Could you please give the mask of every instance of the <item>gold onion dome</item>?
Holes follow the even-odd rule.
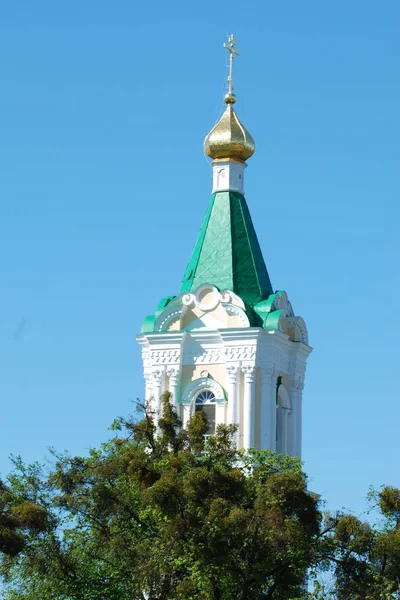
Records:
[[[204,153],[215,160],[226,160],[230,159],[238,161],[245,161],[253,155],[255,151],[255,142],[251,135],[242,124],[236,114],[232,106],[235,101],[235,97],[232,93],[225,95],[225,101],[228,105],[220,120],[206,137],[204,143]]]
[[[251,135],[242,124],[238,118],[232,106],[236,101],[236,97],[233,91],[233,64],[235,55],[240,55],[236,48],[236,41],[232,33],[228,38],[228,43],[224,43],[224,48],[228,50],[229,56],[228,92],[225,96],[225,103],[228,105],[220,120],[207,136],[204,142],[204,153],[215,160],[231,160],[244,162],[254,154],[255,150],[255,143]]]

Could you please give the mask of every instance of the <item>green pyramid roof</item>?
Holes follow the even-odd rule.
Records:
[[[268,297],[273,291],[268,273],[245,199],[240,193],[230,191],[218,192],[213,195],[187,268],[185,273],[180,292],[193,291],[202,283],[211,283],[221,290],[229,289],[238,295],[243,301],[252,306]]]

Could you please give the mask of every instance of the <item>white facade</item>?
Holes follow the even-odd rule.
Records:
[[[137,339],[141,345],[146,385],[146,398],[154,403],[157,414],[161,412],[160,397],[164,390],[171,391],[178,411],[185,425],[201,399],[212,403],[216,424],[238,423],[238,448],[270,449],[301,457],[302,394],[307,358],[311,350],[304,321],[294,315],[286,294],[282,292],[275,294],[270,307],[271,314],[276,314],[276,328],[252,327],[241,299],[228,289],[220,293],[212,284],[203,284],[193,293],[183,293],[172,300],[157,318],[153,332],[140,335]]]
[[[213,187],[212,192],[214,193],[220,191],[233,191],[238,192],[244,195],[244,171],[247,165],[243,162],[232,161],[228,159],[226,160],[220,160],[212,162],[213,182]]]

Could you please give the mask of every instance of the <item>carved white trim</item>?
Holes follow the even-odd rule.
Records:
[[[225,348],[225,355],[226,359],[230,361],[251,360],[255,360],[256,356],[256,346],[230,346]]]
[[[231,303],[232,301],[232,292],[226,290],[222,292],[221,293],[221,302],[224,304]]]
[[[283,291],[280,296],[276,295],[274,301],[272,305],[272,310],[283,310],[283,318],[289,317],[289,318],[294,316],[294,312],[291,303],[288,299],[287,293]]]
[[[276,366],[274,364],[266,366],[262,366],[260,370],[261,372],[261,377],[263,384],[264,384],[272,380],[276,374]]]
[[[156,332],[166,331],[169,325],[173,322],[181,318],[183,311],[183,306],[178,307],[174,306],[170,308],[163,311],[156,321],[154,328]]]
[[[185,405],[190,405],[194,403],[195,399],[202,390],[208,390],[212,391],[216,399],[217,403],[225,401],[225,394],[224,390],[220,384],[216,381],[208,377],[197,379],[190,383],[182,395],[181,403]]]
[[[143,348],[142,351],[143,368],[150,367],[151,367],[151,353],[149,349],[147,348]]]
[[[184,360],[185,364],[217,364],[225,361],[225,357],[224,352],[222,348],[203,349],[189,348],[184,354]]]
[[[182,304],[185,306],[189,307],[194,305],[195,303],[195,298],[194,294],[190,293],[189,293],[182,295]]]
[[[245,306],[242,300],[235,294],[229,290],[224,290],[221,294],[215,286],[206,283],[200,285],[194,293],[185,293],[178,296],[166,307],[158,317],[154,326],[154,332],[160,332],[167,331],[172,323],[180,319],[188,308],[195,306],[206,313],[212,312],[220,303],[227,313],[227,314],[239,318],[240,322],[243,327],[249,327],[250,323],[245,311]],[[206,298],[204,298],[203,292],[206,292]]]
[[[231,346],[223,348],[200,348],[190,347],[184,350],[184,364],[214,364],[223,363],[227,361],[256,360],[256,346]]]
[[[287,316],[289,317],[293,317],[294,315],[294,313],[292,305],[290,301],[288,299],[287,304],[287,309],[286,307]]]
[[[304,377],[300,376],[297,376],[295,379],[294,386],[296,390],[296,391],[301,392],[303,391],[304,385]]]
[[[230,384],[236,384],[238,381],[239,371],[239,367],[236,365],[227,365],[226,369],[228,382]]]
[[[162,370],[155,370],[152,372],[153,386],[155,387],[159,387],[161,386],[164,373],[164,371]]]
[[[211,311],[215,309],[221,300],[221,294],[215,286],[206,283],[201,285],[196,289],[195,296],[195,301],[196,305],[200,310],[207,311]],[[208,298],[208,303],[201,299],[201,295],[204,291],[208,293],[211,298]]]
[[[153,377],[152,373],[144,373],[145,387],[145,400],[146,402],[150,402],[153,397]]]
[[[246,365],[242,367],[242,372],[244,373],[245,379],[245,383],[252,383],[254,382],[255,374],[255,366],[251,365]]]
[[[169,349],[151,350],[151,365],[162,364],[176,364],[180,362],[180,349]]]
[[[289,326],[296,327],[299,329],[301,337],[301,341],[306,344],[308,345],[308,333],[306,325],[303,319],[300,317],[293,316],[286,319]]]
[[[176,386],[178,383],[179,378],[181,373],[180,372],[179,368],[178,368],[171,367],[167,368],[166,373],[169,378],[169,382],[171,386]]]
[[[221,303],[224,304],[232,304],[239,307],[240,308],[245,309],[245,305],[242,299],[233,292],[230,290],[223,290],[221,293]]]
[[[250,323],[248,318],[244,310],[232,304],[222,304],[225,309],[228,315],[232,316],[237,317],[239,318],[243,327],[249,327]]]

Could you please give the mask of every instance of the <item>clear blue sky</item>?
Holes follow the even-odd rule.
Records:
[[[5,2],[0,19],[0,260],[1,280],[0,311],[0,472],[4,476],[11,467],[7,456],[20,453],[27,461],[42,460],[49,446],[81,453],[105,439],[114,416],[127,414],[143,391],[141,360],[135,338],[143,319],[165,295],[177,293],[211,193],[210,169],[202,153],[202,140],[221,113],[226,61],[222,45],[228,33],[235,32],[241,53],[236,70],[237,112],[256,140],[257,150],[247,169],[247,198],[274,288],[286,290],[297,314],[305,318],[314,350],[310,358],[304,393],[304,458],[312,489],[322,494],[331,508],[347,507],[360,513],[369,484],[399,484],[399,268],[400,128],[399,37],[400,5],[398,1],[276,2],[182,2],[81,1],[59,2]]]

